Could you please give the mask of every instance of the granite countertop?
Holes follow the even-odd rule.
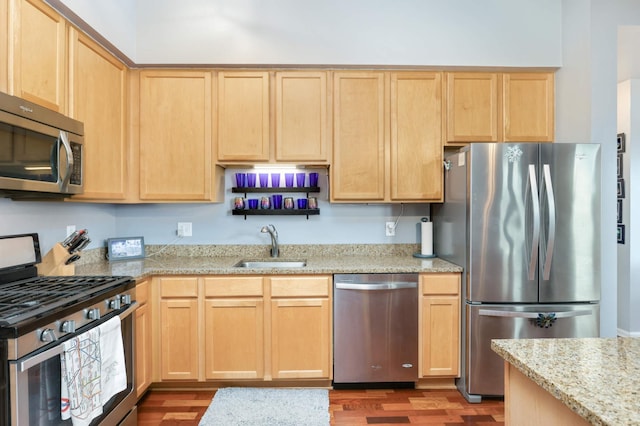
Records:
[[[306,267],[280,268],[242,268],[233,266],[241,260],[270,260],[269,247],[261,246],[172,246],[165,248],[152,246],[146,247],[147,255],[146,259],[109,262],[104,259],[104,252],[95,254],[77,265],[75,275],[130,275],[137,279],[152,275],[220,275],[319,274],[350,273],[403,273],[462,272],[462,267],[438,258],[422,259],[413,257],[418,247],[410,245],[335,245],[313,246],[301,245],[281,246],[280,260],[306,260]]]
[[[640,425],[640,338],[574,338],[572,339],[497,339],[492,341],[492,349],[534,382],[554,396],[587,421],[594,425]]]

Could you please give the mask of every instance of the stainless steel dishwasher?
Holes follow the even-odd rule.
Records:
[[[418,378],[418,274],[335,274],[334,279],[334,385],[362,383],[388,383],[415,382]]]

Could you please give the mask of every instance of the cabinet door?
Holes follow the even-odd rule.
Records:
[[[443,172],[442,163],[442,136],[443,118],[442,95],[442,73],[391,73],[391,136],[390,140],[391,192],[391,201],[438,201],[442,199]]]
[[[161,345],[162,349],[161,356],[161,380],[198,380],[198,355],[199,351],[198,336],[198,308],[196,299],[162,299],[161,304]]]
[[[164,277],[159,279],[160,301],[160,322],[161,326],[159,338],[160,342],[160,356],[161,380],[197,380],[199,375],[199,355],[201,347],[199,343],[198,286],[198,279],[194,277]]]
[[[276,99],[276,133],[275,156],[276,161],[285,162],[301,162],[326,163],[328,158],[327,83],[326,72],[276,72]]]
[[[205,379],[262,379],[264,375],[264,311],[262,299],[206,299],[205,304]]]
[[[330,311],[328,299],[309,299],[275,299],[271,301],[272,375],[274,379],[314,378],[330,378],[330,355],[331,351],[330,340]]]
[[[385,74],[381,72],[336,72],[334,76],[334,131],[333,160],[331,170],[331,201],[366,201],[385,200],[385,148],[387,138],[385,128]]]
[[[218,137],[217,142],[218,160],[223,162],[268,161],[270,156],[269,89],[269,72],[218,72]]]
[[[447,73],[447,142],[495,142],[499,140],[499,120],[501,116],[500,111],[498,85],[499,77],[498,73],[455,73]]]
[[[126,125],[127,104],[126,87],[127,67],[85,35],[72,28],[70,32],[69,112],[72,117],[84,123],[84,193],[72,199],[124,200],[127,187],[127,148]]]
[[[419,311],[420,322],[419,327],[419,355],[420,359],[419,372],[420,377],[444,376],[451,377],[459,377],[460,341],[460,274],[439,273],[441,274],[421,274],[420,279],[421,292],[422,296]]]
[[[212,154],[211,73],[202,71],[164,70],[140,71],[140,123],[139,136],[140,200],[151,200],[212,201]]]
[[[551,142],[554,138],[554,73],[505,73],[503,77],[504,133],[504,141],[523,142]]]
[[[43,2],[39,0],[11,0],[10,10],[11,20],[10,42],[13,48],[13,54],[9,66],[9,85],[12,89],[12,94],[62,113],[66,113],[66,66],[67,62],[66,39],[66,24],[63,18]]]
[[[137,398],[140,398],[152,382],[152,348],[151,335],[152,337],[151,324],[152,318],[148,301],[149,285],[149,281],[145,280],[136,285],[136,301],[140,304],[136,311],[136,338],[135,343],[136,363],[135,365]]]
[[[271,289],[271,358],[272,378],[277,379],[314,378],[331,378],[332,343],[331,328],[331,286],[332,280],[330,276],[282,276],[267,278]]]
[[[7,1],[2,1],[0,4],[0,91],[6,93],[10,93],[8,80],[9,48],[9,42],[11,30],[11,23],[9,15],[9,6]]]
[[[151,383],[152,371],[151,340],[151,317],[148,303],[137,308],[136,313],[136,389],[138,398],[144,393]]]

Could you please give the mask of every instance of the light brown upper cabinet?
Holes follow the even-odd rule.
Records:
[[[69,115],[84,123],[84,193],[73,197],[73,200],[83,199],[92,200],[124,200],[127,188],[127,163],[128,159],[127,126],[128,99],[127,94],[127,67],[87,36],[71,28],[69,54],[70,63],[69,72]]]
[[[334,123],[333,158],[331,170],[331,200],[335,202],[398,202],[402,201],[413,202],[436,201],[442,198],[442,73],[435,72],[335,72],[334,77]]]
[[[446,142],[452,145],[471,142],[498,142],[502,141],[513,142],[549,142],[554,140],[554,74],[549,72],[514,73],[446,72],[447,84],[447,125]]]
[[[67,58],[66,37],[67,25],[64,19],[50,7],[40,0],[9,0],[9,7],[10,21],[9,42],[11,47],[8,51],[13,53],[9,58],[9,67],[8,83],[10,94],[20,97],[61,113],[66,113],[66,86]]]
[[[385,96],[385,72],[335,72],[334,77],[334,112],[333,159],[331,167],[331,201],[382,201],[385,197],[385,173],[387,138],[385,126],[385,106],[387,102]]]
[[[447,73],[447,142],[495,142],[499,140],[499,121],[501,117],[499,103],[499,76],[495,73]]]
[[[551,142],[554,138],[554,73],[507,73],[502,75],[503,90],[504,130],[504,141],[523,142]]]
[[[391,101],[390,176],[390,197],[392,201],[437,201],[442,199],[443,174],[442,167],[443,119],[442,73],[438,72],[393,72],[391,76]]]
[[[265,163],[327,164],[329,156],[328,104],[327,73],[320,71],[274,71],[256,72],[242,71],[234,72],[220,71],[218,75],[218,134],[218,149],[217,158],[220,163],[240,164]]]
[[[327,163],[329,158],[328,146],[329,146],[327,79],[327,72],[292,72],[275,72],[275,86],[276,106],[275,110],[276,128],[275,158],[276,162],[307,163]]]
[[[218,73],[217,138],[217,159],[221,162],[267,162],[270,156],[269,72],[230,72],[224,71]]]
[[[221,194],[214,182],[217,174],[212,153],[212,75],[211,71],[187,70],[142,70],[139,77],[139,198],[144,201],[213,201]]]

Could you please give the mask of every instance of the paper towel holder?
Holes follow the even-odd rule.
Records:
[[[434,258],[438,256],[435,253],[431,254],[422,254],[421,252],[417,252],[413,254],[413,257],[424,259]],[[429,221],[428,218],[424,217],[421,220],[421,222],[427,222]]]

